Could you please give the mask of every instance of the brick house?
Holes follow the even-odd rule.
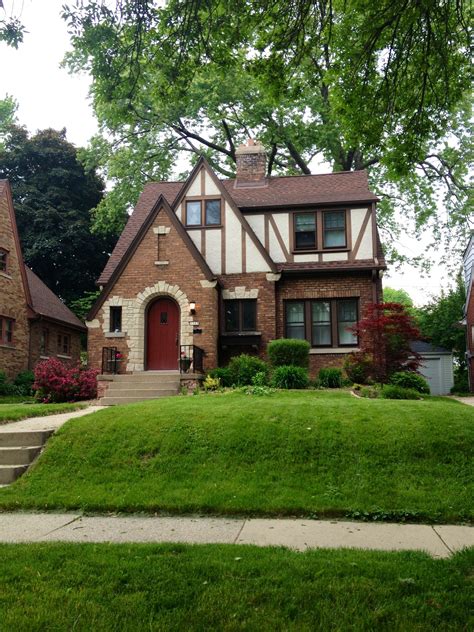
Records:
[[[87,330],[83,324],[39,278],[35,273],[24,265],[16,223],[10,186],[7,180],[0,180],[0,371],[4,371],[9,378],[13,378],[21,371],[33,368],[40,359],[53,356],[69,362],[76,362],[80,359],[81,335]]]
[[[464,318],[463,322],[466,327],[466,354],[468,370],[469,388],[471,392],[474,392],[474,232],[472,232],[468,245],[464,253],[463,262],[464,266],[464,277],[466,289],[466,301],[464,311]]]
[[[204,370],[225,364],[233,354],[248,352],[265,356],[267,342],[279,337],[304,338],[311,342],[310,369],[313,376],[321,367],[341,366],[347,353],[358,349],[359,340],[347,329],[356,322],[368,304],[381,299],[381,278],[385,265],[376,223],[376,197],[369,189],[365,171],[267,178],[265,149],[251,140],[236,150],[237,170],[236,179],[219,179],[203,157],[199,160],[186,182],[159,182],[147,184],[98,282],[102,291],[87,320],[90,365],[100,369],[110,350],[120,359],[119,372],[127,373],[198,368],[202,356]]]

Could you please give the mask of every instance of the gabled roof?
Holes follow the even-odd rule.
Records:
[[[36,315],[57,321],[81,330],[86,330],[86,328],[80,320],[44,283],[31,269],[25,266],[27,279],[31,297],[31,306]]]
[[[201,269],[204,275],[207,280],[214,280],[215,276],[209,267],[207,263],[167,201],[163,194],[161,194],[155,203],[135,235],[131,240],[124,254],[120,259],[114,268],[107,282],[109,287],[112,285],[130,259],[146,233],[149,229],[158,213],[162,210],[166,213],[175,228],[190,252],[196,263]],[[88,320],[93,319],[104,301],[108,293],[108,287],[105,287],[101,294],[93,306],[88,316]]]
[[[326,204],[356,204],[377,202],[378,198],[369,189],[366,171],[344,172],[316,175],[268,177],[264,186],[235,187],[236,179],[219,179],[204,158],[200,158],[186,182],[159,182],[146,184],[137,204],[104,269],[98,280],[98,284],[103,285],[108,283],[114,271],[151,211],[158,198],[162,195],[172,208],[176,208],[176,204],[201,166],[205,165],[214,180],[238,215],[243,225],[272,270],[275,265],[243,215],[242,210],[248,211],[267,208],[279,208]]]
[[[421,340],[418,340],[410,342],[410,349],[414,352],[422,354],[424,353],[443,354],[452,354],[452,350],[436,345],[426,341]]]

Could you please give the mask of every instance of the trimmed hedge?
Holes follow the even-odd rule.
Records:
[[[380,397],[383,399],[415,400],[420,399],[420,394],[417,390],[409,388],[405,388],[397,385],[385,384],[382,388],[380,392]]]
[[[418,373],[405,371],[393,373],[389,380],[390,384],[399,386],[404,388],[413,389],[420,393],[426,394],[430,394],[430,388],[428,382],[420,375]]]
[[[318,378],[321,386],[325,388],[341,388],[343,385],[343,379],[341,370],[337,368],[322,368],[319,372]]]
[[[309,381],[307,370],[299,366],[288,365],[277,367],[273,373],[271,383],[273,387],[283,389],[303,389],[308,387]]]
[[[240,355],[232,358],[229,363],[228,367],[231,377],[232,385],[243,386],[252,385],[254,377],[259,373],[264,373],[268,376],[269,370],[268,365],[258,357],[245,354]]]
[[[309,356],[310,344],[306,340],[288,339],[278,339],[270,342],[267,347],[267,352],[271,363],[274,367],[285,366],[295,366],[307,368],[309,364]]]

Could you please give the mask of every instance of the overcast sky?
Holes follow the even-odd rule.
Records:
[[[6,12],[19,15],[28,32],[18,50],[12,49],[0,42],[0,99],[9,94],[19,102],[18,119],[31,131],[51,127],[57,129],[66,127],[68,140],[79,146],[86,145],[88,140],[98,129],[88,98],[89,78],[83,75],[70,76],[60,65],[65,52],[71,48],[66,26],[60,16],[61,7],[68,0],[3,0]],[[431,294],[438,294],[441,286],[446,287],[451,280],[446,270],[436,265],[429,277],[420,278],[419,272],[405,265],[399,273],[391,270],[385,275],[384,284],[407,290],[417,304],[427,303]],[[416,256],[423,252],[423,244],[405,237],[399,248],[405,255]]]

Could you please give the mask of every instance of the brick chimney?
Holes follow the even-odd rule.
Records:
[[[260,142],[249,139],[247,143],[239,146],[236,150],[236,187],[249,186],[261,186],[266,184],[266,155],[264,147]]]

